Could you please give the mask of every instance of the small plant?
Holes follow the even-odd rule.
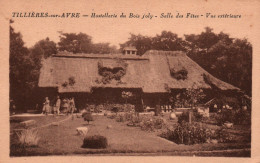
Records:
[[[69,80],[68,84],[71,86],[72,86],[76,83],[75,78],[76,77],[71,76],[73,77],[69,77],[69,79],[67,80]]]
[[[215,131],[213,130],[208,129],[199,125],[196,123],[188,124],[190,123],[184,122],[180,124],[179,124],[171,134],[168,138],[178,144],[184,144],[188,145],[195,144],[205,143],[211,139],[217,137]]]
[[[121,79],[126,73],[126,69],[128,64],[123,60],[119,59],[117,61],[117,67],[112,68],[103,66],[103,63],[99,61],[98,64],[98,72],[101,77],[102,75],[102,79],[96,79],[95,82],[99,84],[104,83],[102,84],[107,84],[111,82],[113,79],[117,81],[118,85],[119,84],[121,83]]]
[[[18,139],[21,146],[28,147],[34,147],[38,146],[38,145],[40,138],[37,131],[33,130],[25,130],[20,133],[17,133]]]
[[[96,149],[105,148],[108,146],[107,139],[106,137],[99,135],[95,135],[93,136],[88,136],[84,138],[82,148],[92,148]]]
[[[125,99],[125,103],[127,103],[127,100],[133,96],[133,93],[129,91],[123,91],[121,96],[123,96],[121,97]]]
[[[119,122],[125,122],[126,120],[124,115],[120,114],[116,116],[116,121]]]
[[[197,122],[201,122],[203,118],[203,115],[200,114],[196,111],[190,111],[191,113],[191,121],[194,122],[194,121]],[[190,115],[189,111],[184,111],[178,118],[178,123],[180,123],[180,124],[184,122],[189,122],[189,113]]]
[[[68,82],[66,81],[61,85],[65,88],[68,86]]]
[[[172,77],[178,80],[183,80],[187,79],[188,71],[184,68],[180,69],[182,70],[176,71],[173,67],[171,70],[170,68],[170,73]]]
[[[83,120],[88,122],[88,125],[90,121],[93,121],[93,117],[91,113],[90,112],[86,112],[82,114],[82,117],[85,119]]]

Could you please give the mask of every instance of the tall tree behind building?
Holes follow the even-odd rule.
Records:
[[[186,42],[189,42],[189,49],[187,52],[188,56],[191,58],[213,75],[222,80],[240,88],[246,92],[247,94],[251,95],[252,83],[252,46],[246,39],[242,39],[232,38],[227,34],[220,32],[219,34],[215,34],[212,28],[206,27],[204,32],[200,34],[196,35],[193,34],[189,35],[185,35]]]
[[[9,72],[10,86],[10,99],[14,100],[16,105],[23,107],[25,99],[28,98],[29,92],[29,91],[32,87],[33,86],[31,78],[31,69],[33,68],[32,64],[32,60],[31,60],[29,55],[29,51],[24,45],[24,41],[22,40],[22,36],[19,32],[15,32],[12,26],[11,25],[13,22],[11,19],[10,23],[10,51],[9,64],[10,68]]]
[[[72,33],[67,33],[59,32],[60,34],[60,40],[58,43],[58,47],[59,51],[66,51],[74,53],[88,53],[101,54],[105,54],[116,53],[117,51],[115,47],[116,46],[110,46],[110,44],[108,43],[93,43],[92,41],[92,37],[84,33],[78,33],[80,34]]]

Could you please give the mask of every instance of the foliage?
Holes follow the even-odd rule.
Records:
[[[217,34],[213,32],[213,29],[206,27],[204,32],[200,34],[196,35],[193,34],[189,35],[185,35],[185,40],[190,44],[187,44],[189,48],[187,52],[188,56],[196,62],[206,70],[216,77],[222,80],[232,84],[246,91],[251,96],[252,76],[252,45],[245,39],[238,39],[232,38],[227,34],[221,32]]]
[[[26,101],[30,98],[31,93],[37,84],[38,79],[37,78],[38,72],[34,70],[37,66],[34,62],[31,57],[30,52],[26,46],[25,48],[24,42],[20,33],[15,32],[12,26],[11,25],[13,22],[11,19],[10,23],[10,52],[9,63],[10,69],[9,73],[10,83],[10,99],[13,99],[16,105],[18,110],[23,109],[24,105],[26,105]]]
[[[90,120],[91,121],[94,121],[92,114],[90,112],[86,112],[82,114],[82,116],[84,119],[84,121],[87,121],[89,125]]]
[[[120,44],[120,49],[123,50],[123,48],[131,45],[136,47],[138,56],[139,55],[143,55],[147,50],[155,49],[156,50],[177,51],[179,50],[181,51],[185,50],[185,43],[178,35],[173,33],[169,31],[162,31],[160,35],[156,35],[155,37],[151,37],[140,35],[130,34],[130,36],[129,40],[122,44]]]
[[[192,86],[192,88],[190,88],[186,89],[186,92],[184,94],[185,98],[190,105],[191,106],[193,107],[194,105],[199,103],[201,99],[202,100],[205,96],[205,95],[202,89],[200,89],[197,87],[196,86],[194,83]]]
[[[116,107],[113,107],[111,111],[115,113],[116,113],[120,110]]]
[[[216,77],[222,80],[240,88],[245,91],[247,94],[251,95],[252,83],[252,45],[247,39],[243,39],[231,38],[228,34],[221,32],[218,34],[213,32],[213,28],[206,27],[202,33],[198,34],[193,34],[185,35],[185,41],[177,35],[169,31],[164,31],[159,35],[154,36],[156,37],[151,37],[140,35],[130,34],[129,40],[119,46],[122,51],[124,47],[132,45],[136,47],[138,55],[142,55],[148,50],[180,51],[185,51],[189,57],[199,64],[202,67]]]
[[[220,143],[235,143],[236,141],[235,136],[231,134],[226,130],[222,128],[221,129],[216,131],[217,138]]]
[[[38,145],[40,138],[37,131],[36,130],[32,130],[26,129],[28,130],[24,130],[20,133],[17,133],[18,139],[21,146],[28,147],[33,147],[38,146]]]
[[[228,122],[236,124],[251,124],[251,116],[249,112],[240,108],[239,109],[235,109],[236,108],[232,109],[223,109],[214,116],[214,118],[219,126],[225,123],[226,122]]]
[[[189,122],[189,112],[191,112],[191,121],[194,122],[194,121],[197,122],[201,122],[203,118],[203,116],[196,111],[184,111],[178,118],[178,123],[180,124],[184,122]]]
[[[69,76],[68,82],[69,80],[68,84],[71,86],[72,86],[76,83],[75,78],[76,77],[71,76],[70,78]]]
[[[170,73],[172,77],[178,80],[183,80],[187,79],[187,77],[188,71],[184,68],[180,69],[182,70],[176,71],[173,67],[171,70],[170,68]]]
[[[167,132],[160,135],[178,144],[184,144],[189,145],[196,144],[205,143],[212,139],[216,139],[217,137],[217,135],[215,131],[199,125],[200,124],[195,123],[191,123],[191,124],[185,122],[180,124],[172,131],[173,130],[167,130]]]
[[[129,91],[123,91],[122,94],[122,99],[123,97],[126,101],[127,104],[127,99],[131,98],[132,96],[133,98],[133,93]]]
[[[103,54],[116,53],[117,51],[115,46],[110,46],[109,43],[100,43],[94,44],[92,41],[92,37],[84,33],[78,33],[80,34],[72,33],[66,33],[60,32],[60,41],[58,42],[59,48],[58,46],[59,51],[66,51],[74,53],[86,53]]]
[[[146,116],[133,116],[130,118],[132,118],[129,123],[130,124],[132,125],[130,126],[138,126],[142,129],[140,130],[149,131],[151,132],[156,130],[157,129],[161,129],[166,125],[164,119],[160,117]]]
[[[80,147],[85,148],[91,148],[95,149],[106,148],[108,146],[107,139],[106,137],[99,135],[95,135],[93,136],[89,136],[85,137],[83,141],[83,145]]]
[[[155,110],[155,116],[158,116],[161,112],[162,111],[160,105],[156,105]]]
[[[125,114],[118,114],[116,117],[116,121],[119,122],[125,122],[126,120]]]
[[[126,73],[126,69],[128,64],[124,61],[119,59],[117,60],[118,66],[113,68],[105,67],[103,66],[102,62],[98,62],[98,72],[101,77],[102,75],[102,79],[101,80],[97,79],[95,82],[99,84],[100,83],[106,84],[110,83],[113,79],[117,81],[118,84],[121,83],[121,79]]]

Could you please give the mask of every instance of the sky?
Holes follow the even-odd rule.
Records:
[[[220,1],[213,4],[207,1],[201,1],[199,0],[194,3],[183,1],[182,3],[178,3],[178,1],[144,1],[140,2],[135,0],[131,1],[122,1],[114,0],[108,1],[104,0],[96,1],[73,1],[69,0],[58,3],[60,1],[35,1],[25,0],[23,4],[16,0],[11,10],[8,10],[9,14],[5,16],[10,17],[14,20],[13,26],[16,32],[20,32],[27,47],[31,47],[38,41],[47,37],[51,40],[57,43],[59,40],[59,31],[67,33],[85,33],[91,36],[94,43],[107,42],[118,47],[119,47],[119,43],[124,43],[129,38],[130,33],[150,36],[154,36],[161,33],[164,30],[170,31],[177,34],[181,37],[185,34],[199,34],[208,26],[214,29],[213,31],[216,33],[222,32],[230,34],[231,37],[240,38],[245,38],[249,39],[254,35],[251,29],[254,25],[254,13],[250,12],[253,4],[244,3],[236,1]],[[14,11],[17,12],[47,12],[50,14],[58,14],[70,12],[78,12],[81,16],[80,18],[29,18],[11,17]],[[122,12],[126,14],[127,18],[89,18],[82,17],[83,14],[91,15],[91,13],[102,14],[108,13],[120,15]],[[238,19],[230,18],[205,18],[207,12],[213,15],[228,14],[242,15],[242,18]],[[198,18],[175,18],[178,13],[185,15],[188,13],[205,16]],[[171,13],[174,17],[174,18],[159,18],[162,13],[166,14]],[[152,19],[141,19],[144,14],[149,14],[157,17],[158,18],[153,17]],[[127,16],[131,13],[140,15],[141,18],[130,18]]]

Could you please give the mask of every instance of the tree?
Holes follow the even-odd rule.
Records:
[[[56,43],[52,41],[50,41],[48,37],[45,39],[41,40],[36,43],[35,44],[32,48],[28,49],[30,50],[30,58],[32,59],[34,66],[34,68],[32,70],[32,74],[31,74],[37,84],[38,82],[40,72],[41,64],[42,59],[45,59],[49,57],[54,54],[57,54],[57,50]]]
[[[200,100],[202,100],[205,96],[205,95],[202,89],[201,89],[195,86],[197,85],[193,84],[192,87],[193,88],[190,88],[186,89],[186,93],[185,91],[184,94],[185,98],[190,105],[193,110],[193,108],[194,106],[200,102]]]
[[[111,47],[109,43],[97,43],[92,45],[91,53],[98,54],[107,54],[116,53],[116,47],[114,46]]]
[[[147,50],[152,50],[152,49],[156,50],[173,51],[178,51],[178,50],[182,51],[186,51],[186,42],[181,39],[183,38],[179,38],[178,35],[173,33],[169,31],[161,31],[163,32],[159,35],[154,36],[156,37],[151,37],[140,35],[130,34],[130,38],[125,43],[121,44],[120,45],[121,52],[124,48],[124,47],[131,46],[135,46],[137,50],[137,54],[139,55],[143,55]]]
[[[59,51],[66,51],[74,53],[85,53],[104,54],[108,54],[115,53],[117,52],[117,48],[114,46],[110,46],[110,44],[108,43],[98,43],[94,44],[92,41],[92,37],[84,33],[78,33],[80,34],[72,33],[66,33],[58,32],[62,35],[60,35],[60,40],[58,43],[59,48],[58,46]]]
[[[252,45],[245,39],[238,39],[232,38],[227,34],[220,32],[219,34],[215,34],[211,28],[205,27],[206,31],[198,35],[190,34],[192,35],[185,35],[185,40],[190,43],[188,45],[190,50],[187,52],[188,56],[196,62],[206,70],[216,77],[222,80],[240,88],[246,92],[247,94],[251,95],[252,71]]]
[[[69,52],[76,53],[89,53],[91,52],[92,44],[92,37],[86,34],[82,33],[77,34],[75,33],[64,33],[60,32],[61,36],[60,37],[60,42],[58,42],[59,48],[57,48],[61,51],[65,51],[65,50]]]
[[[29,91],[32,87],[33,86],[30,74],[31,74],[31,70],[33,67],[32,61],[29,56],[29,51],[24,45],[24,41],[22,40],[22,36],[18,31],[18,33],[14,31],[13,27],[11,25],[13,22],[11,19],[10,23],[10,56],[9,61],[10,69],[9,73],[10,83],[10,99],[14,100],[17,107],[19,109],[23,108],[25,100],[28,97]]]
[[[185,47],[183,46],[183,42],[184,43],[182,39],[178,37],[178,35],[173,33],[169,31],[163,31],[162,30],[161,35],[157,35],[156,37],[153,37],[152,41],[152,45],[153,49],[157,50],[174,51],[185,51]]]
[[[130,38],[125,43],[121,44],[120,45],[121,52],[125,47],[130,46],[135,46],[137,50],[137,54],[139,55],[143,55],[146,51],[152,49],[152,38],[147,36],[140,35],[130,34]]]

